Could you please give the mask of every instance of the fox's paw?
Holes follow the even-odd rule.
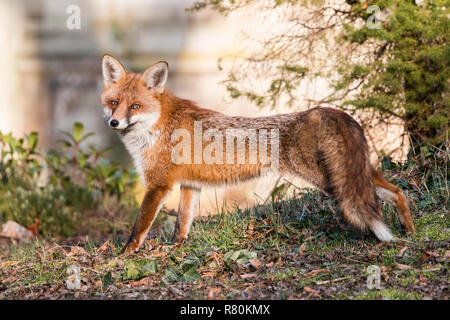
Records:
[[[185,237],[179,237],[178,235],[174,235],[171,241],[171,243],[177,247],[182,247],[186,241],[188,239]]]
[[[121,251],[120,254],[125,255],[134,254],[138,252],[140,247],[137,241],[133,240],[126,244]]]
[[[123,255],[127,256],[128,255],[133,254],[138,252],[138,249],[130,249],[130,247],[124,247],[121,252],[120,254]]]
[[[405,228],[406,226],[407,232],[405,232],[409,235],[411,235],[415,233],[415,227],[413,222],[412,221],[408,221],[408,223],[405,223]]]
[[[173,242],[178,248],[184,246],[185,243],[187,239],[186,238],[182,238],[176,242]]]

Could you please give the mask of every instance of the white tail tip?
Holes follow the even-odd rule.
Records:
[[[378,221],[374,221],[371,225],[371,229],[375,235],[376,235],[379,240],[388,242],[394,240],[394,238],[391,232],[387,226],[382,222]]]

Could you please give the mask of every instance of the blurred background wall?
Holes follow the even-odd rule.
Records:
[[[107,52],[119,58],[126,67],[134,71],[141,71],[154,62],[165,59],[170,64],[170,73],[167,87],[178,96],[196,101],[200,105],[231,115],[257,116],[285,112],[290,110],[260,110],[245,100],[231,100],[220,81],[226,79],[226,71],[220,71],[217,66],[218,57],[236,54],[241,48],[239,44],[241,32],[257,29],[261,22],[255,14],[225,17],[211,11],[192,13],[184,11],[196,1],[193,0],[0,0],[0,119],[0,131],[11,132],[18,136],[35,130],[40,133],[41,146],[45,148],[56,147],[61,130],[69,130],[76,121],[84,123],[86,130],[97,133],[90,142],[103,146],[114,145],[110,157],[131,165],[130,159],[117,136],[109,130],[103,117],[99,97],[102,91],[101,56]],[[265,200],[278,177],[269,177],[237,186],[210,190],[202,193],[201,206],[204,212],[217,210],[225,200],[228,205],[248,205]],[[375,137],[376,148],[388,151],[399,146],[399,127],[378,127]],[[80,29],[71,29],[66,25],[73,11],[68,10],[72,4],[80,8]],[[169,207],[176,208],[178,195],[175,189],[168,202]],[[322,93],[327,84],[317,84],[307,88]],[[405,147],[402,152],[394,154],[395,159],[405,158]]]

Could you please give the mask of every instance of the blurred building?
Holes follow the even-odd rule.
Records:
[[[110,156],[117,158],[125,154],[124,162],[130,162],[120,141],[108,128],[103,118],[99,97],[102,91],[101,56],[107,52],[119,58],[128,69],[141,71],[154,62],[165,59],[170,64],[170,73],[167,86],[176,95],[196,101],[200,105],[232,115],[259,116],[281,111],[260,110],[245,100],[231,100],[220,82],[228,75],[217,68],[217,59],[241,49],[239,45],[239,33],[250,25],[260,23],[252,15],[224,17],[215,12],[205,11],[194,13],[184,11],[196,1],[194,0],[0,0],[0,130],[4,132],[12,131],[16,135],[36,131],[40,132],[41,146],[54,148],[62,130],[70,130],[74,122],[79,121],[85,124],[86,130],[97,133],[90,142],[105,146],[112,145],[117,146]],[[211,190],[202,194],[202,207],[213,210],[225,200],[229,205],[259,202],[266,198],[277,177],[271,177],[226,189]],[[374,137],[378,149],[390,150],[399,145],[399,127],[380,127]],[[75,6],[80,9],[80,29],[71,29],[67,24]],[[169,206],[176,207],[176,191],[169,201]],[[404,157],[404,150],[395,157]],[[322,88],[311,88],[319,92]]]

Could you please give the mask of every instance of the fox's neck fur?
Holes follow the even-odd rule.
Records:
[[[212,114],[217,113],[211,110],[200,108],[193,102],[189,100],[178,98],[169,91],[166,88],[160,97],[161,111],[140,115],[139,120],[132,128],[119,132],[122,140],[127,150],[133,158],[135,167],[145,186],[145,166],[148,159],[147,155],[163,132],[167,132],[168,128],[177,128],[181,127],[180,120],[190,122],[188,118],[196,113]]]
[[[155,143],[160,134],[160,130],[154,130],[153,127],[156,122],[151,118],[145,122],[137,123],[132,129],[125,133],[121,133],[121,137],[124,144],[129,153],[132,157],[134,162],[135,167],[145,186],[144,171],[144,167],[143,158],[146,151],[150,149]]]

